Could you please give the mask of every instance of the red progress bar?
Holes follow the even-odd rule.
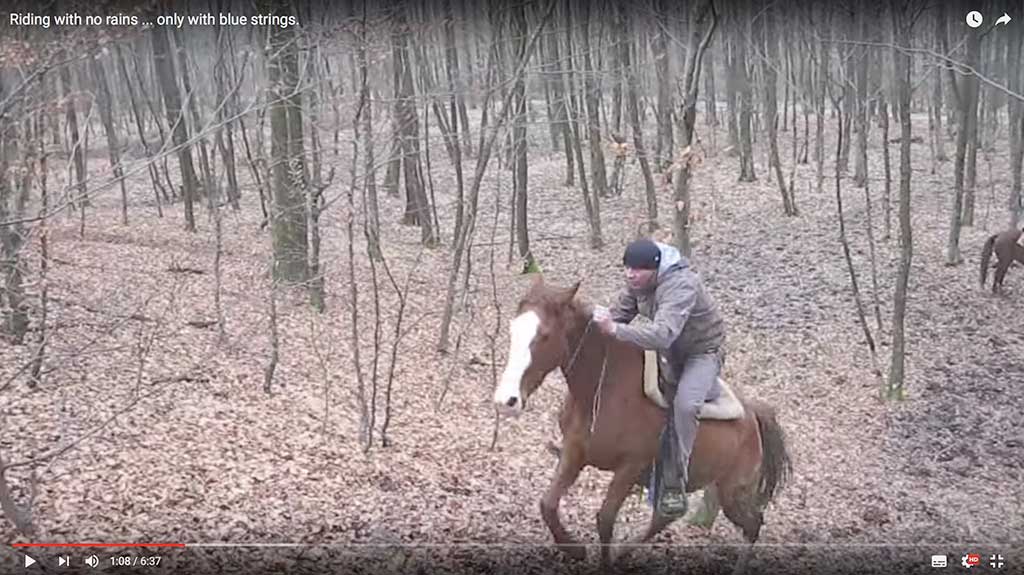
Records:
[[[12,543],[13,547],[103,547],[170,547],[183,548],[187,545],[183,543]]]

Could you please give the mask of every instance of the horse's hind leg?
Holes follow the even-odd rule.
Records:
[[[745,570],[753,554],[755,544],[759,536],[763,521],[763,511],[756,502],[756,498],[752,486],[737,486],[733,488],[723,488],[719,494],[722,510],[728,519],[741,529],[748,545],[742,552],[736,566],[733,571],[733,575],[738,575]]]
[[[710,484],[704,490],[703,496],[699,506],[695,506],[695,511],[692,516],[687,519],[688,523],[710,530],[718,516],[721,509],[718,499],[716,488],[714,484]]]
[[[992,290],[994,294],[1002,291],[1002,284],[1009,267],[1011,260],[1006,260],[1004,266],[1004,261],[1000,260],[994,276]]]
[[[610,565],[612,559],[610,546],[614,530],[614,524],[620,509],[625,499],[629,494],[634,484],[643,471],[647,463],[637,464],[630,463],[616,470],[607,490],[603,503],[597,515],[597,526],[601,547],[601,564],[606,567]]]

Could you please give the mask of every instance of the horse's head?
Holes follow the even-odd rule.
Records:
[[[574,298],[579,287],[579,282],[569,289],[560,289],[545,285],[539,275],[519,304],[516,315],[510,322],[510,346],[505,368],[494,394],[494,401],[498,409],[505,415],[519,415],[525,407],[526,400],[539,386],[546,375],[566,361],[570,354],[568,335],[574,324]]]

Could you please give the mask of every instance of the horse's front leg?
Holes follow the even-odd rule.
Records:
[[[638,464],[630,463],[616,470],[607,490],[603,503],[597,515],[597,525],[601,546],[601,561],[602,567],[609,567],[612,561],[611,549],[610,545],[613,537],[614,525],[619,511],[625,499],[629,494],[633,486],[646,466],[646,462]]]
[[[584,454],[582,442],[567,439],[563,446],[554,478],[540,502],[540,513],[560,550],[572,558],[582,560],[586,558],[586,549],[577,542],[565,529],[559,517],[559,507],[560,501],[570,486],[576,481],[584,463]]]

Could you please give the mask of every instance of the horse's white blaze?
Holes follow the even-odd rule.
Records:
[[[530,346],[537,333],[540,322],[539,316],[534,311],[528,311],[513,319],[510,323],[510,346],[506,366],[494,394],[494,401],[499,410],[508,413],[517,413],[522,410],[521,384],[522,378],[531,362]]]

